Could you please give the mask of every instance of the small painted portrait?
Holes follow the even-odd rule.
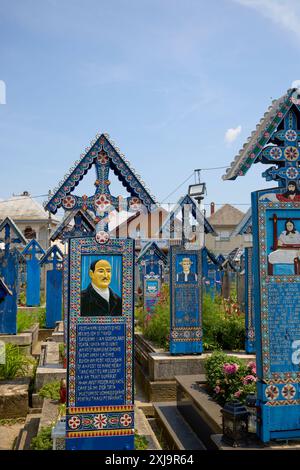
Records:
[[[291,245],[295,245],[300,244],[300,234],[296,229],[294,221],[292,219],[288,219],[285,223],[285,229],[280,235],[278,241],[278,246]]]
[[[178,258],[176,264],[176,281],[179,283],[196,283],[198,278],[197,276],[196,257],[194,256],[186,256],[178,255]]]
[[[259,199],[263,201],[278,202],[276,201],[284,202],[288,202],[292,201],[296,202],[300,202],[300,191],[298,188],[296,181],[294,181],[290,180],[287,185],[287,187],[285,191],[281,193],[275,192],[262,194]]]
[[[277,214],[273,214],[269,219],[273,224],[273,228],[269,230],[268,243],[270,251],[268,255],[268,273],[271,275],[290,274],[290,275],[294,274],[299,275],[300,259],[300,234],[297,228],[296,222],[294,217],[278,217]]]
[[[288,182],[287,191],[281,194],[277,194],[277,199],[280,201],[294,201],[299,202],[300,200],[300,192],[295,181],[290,181]]]
[[[83,257],[81,303],[81,316],[122,316],[121,282],[121,262],[117,259],[122,257],[105,256],[101,257],[89,256],[91,257]],[[91,261],[83,258],[96,258]]]

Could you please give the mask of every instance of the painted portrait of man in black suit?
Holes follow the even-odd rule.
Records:
[[[122,300],[109,286],[111,282],[112,269],[111,264],[106,260],[100,259],[91,263],[89,275],[91,282],[86,289],[81,292],[81,316],[122,316]]]
[[[180,263],[182,270],[181,272],[177,273],[176,281],[179,283],[196,283],[197,281],[197,274],[191,271],[191,267],[193,263],[193,261],[189,258],[191,257],[184,257]]]

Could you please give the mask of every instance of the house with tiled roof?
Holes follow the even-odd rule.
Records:
[[[208,218],[209,223],[217,233],[217,237],[213,237],[209,234],[206,235],[205,242],[206,247],[215,253],[222,253],[226,255],[233,251],[236,248],[241,248],[247,246],[251,246],[251,238],[247,242],[247,237],[240,234],[231,235],[239,225],[245,216],[245,213],[230,204],[226,204],[216,211],[214,209],[215,205],[211,203],[211,214]]]
[[[25,191],[20,195],[16,195],[6,200],[0,200],[0,223],[8,217],[12,219],[27,240],[35,238],[45,250],[49,247],[49,235],[57,226],[61,222],[56,218],[52,217],[54,216],[49,217],[49,214],[38,201],[30,196],[29,192]]]

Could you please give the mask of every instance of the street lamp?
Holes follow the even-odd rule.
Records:
[[[200,204],[201,200],[203,200],[205,195],[206,195],[206,183],[200,181],[200,175],[201,169],[196,169],[195,171],[194,169],[195,177],[195,184],[189,185],[188,195],[192,197]]]
[[[192,197],[200,204],[201,200],[203,200],[206,193],[206,183],[202,182],[204,183],[201,183],[190,185],[189,186],[188,194]]]

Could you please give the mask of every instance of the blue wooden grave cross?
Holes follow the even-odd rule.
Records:
[[[39,260],[45,253],[44,249],[41,246],[35,239],[32,239],[25,248],[22,253],[27,258],[26,261],[26,306],[31,307],[40,305],[40,295],[41,273]]]
[[[152,312],[157,302],[158,302],[161,289],[163,274],[163,270],[167,263],[167,257],[155,242],[149,242],[144,246],[139,255],[136,262],[140,271],[140,282],[143,287],[144,297],[144,307],[148,312]]]
[[[275,439],[300,439],[300,311],[299,307],[300,289],[300,173],[299,169],[300,115],[300,90],[290,88],[284,96],[274,101],[224,176],[223,179],[234,179],[245,174],[253,163],[276,164],[262,173],[267,181],[277,181],[278,187],[252,192],[252,221],[253,243],[253,279],[255,322],[255,343],[257,370],[257,403],[258,413],[257,432],[263,443]]]
[[[244,276],[245,283],[244,295],[245,313],[245,352],[252,355],[255,351],[255,327],[254,312],[253,271],[252,267],[253,253],[252,247],[245,247],[245,278]],[[240,235],[244,236],[247,235],[252,235],[252,211],[250,207],[238,225],[232,233],[232,237]]]
[[[170,354],[200,354],[202,350],[202,258],[201,250],[203,247],[204,237],[204,233],[209,233],[215,236],[217,235],[213,228],[205,217],[194,199],[187,194],[181,197],[175,207],[171,212],[160,230],[162,234],[167,228],[170,232],[170,238],[173,239],[176,232],[175,217],[181,212],[182,218],[181,223],[180,246],[172,246],[172,240],[170,243],[170,252],[169,256],[170,272]],[[191,216],[195,222],[196,233],[190,223]]]
[[[205,292],[209,294],[213,299],[216,293],[220,295],[221,289],[221,277],[218,260],[216,258],[213,253],[209,251],[205,246],[202,250],[202,278]]]
[[[57,245],[52,245],[40,260],[40,266],[48,265],[52,265],[52,269],[47,271],[46,284],[46,328],[55,328],[56,322],[62,320],[62,272],[63,254]]]
[[[17,304],[19,280],[18,271],[18,256],[11,245],[20,244],[26,245],[27,241],[19,229],[10,218],[6,218],[0,225],[0,235],[4,230],[4,236],[0,237],[0,241],[5,244],[4,252],[0,253],[0,275],[2,278],[11,295],[7,295],[0,304],[0,334],[16,334],[17,330]]]
[[[129,163],[109,139],[106,134],[102,134],[93,141],[80,160],[50,197],[45,208],[54,214],[60,207],[74,214],[75,225],[68,242],[68,261],[66,269],[69,284],[63,286],[67,292],[68,310],[68,372],[66,429],[67,433],[66,446],[67,450],[129,450],[134,448],[133,373],[133,315],[134,293],[134,241],[130,239],[118,238],[111,239],[108,229],[110,213],[115,210],[140,211],[144,206],[149,213],[155,201]],[[93,165],[96,171],[95,193],[91,196],[78,196],[71,194],[75,188]],[[112,196],[109,189],[109,173],[111,169],[131,195],[125,199]],[[107,275],[112,285],[109,289],[96,290],[94,282],[96,265],[101,272],[98,262],[106,266]],[[92,214],[96,234],[88,233],[90,229],[83,231],[84,227],[82,213]],[[85,308],[82,298],[88,304]],[[110,265],[110,272],[106,265]]]

